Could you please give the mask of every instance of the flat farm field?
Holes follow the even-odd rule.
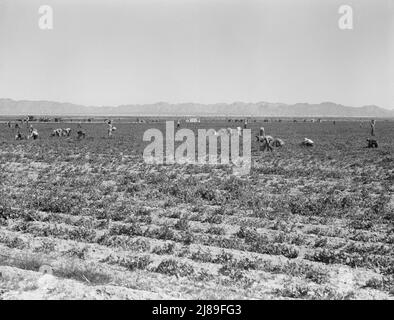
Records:
[[[393,299],[394,289],[394,121],[376,121],[378,149],[366,149],[369,125],[348,121],[319,123],[287,122],[252,123],[253,137],[263,125],[267,134],[284,139],[285,146],[272,152],[259,152],[257,142],[252,141],[252,168],[249,175],[234,176],[229,165],[148,165],[143,160],[142,153],[147,143],[141,138],[148,128],[160,128],[165,134],[165,123],[115,123],[117,130],[111,139],[106,137],[106,124],[100,123],[82,124],[87,139],[77,140],[75,132],[78,126],[74,123],[62,123],[60,127],[70,127],[74,131],[71,137],[50,137],[50,133],[59,125],[52,123],[33,124],[40,134],[39,140],[14,141],[15,132],[2,123],[0,127],[0,299],[310,299]],[[213,129],[235,127],[239,124],[211,120],[196,124],[183,124],[181,127]],[[299,144],[305,136],[316,142],[313,148],[303,148]]]

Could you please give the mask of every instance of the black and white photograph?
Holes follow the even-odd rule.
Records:
[[[145,307],[146,315],[178,318],[246,315],[248,301],[277,300],[394,300],[394,0],[0,0],[0,300],[151,300],[153,304]],[[176,301],[199,301],[192,306],[176,305]]]

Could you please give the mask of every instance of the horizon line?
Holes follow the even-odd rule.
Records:
[[[319,105],[327,103],[333,104],[344,107],[358,109],[371,106],[380,108],[389,111],[394,111],[394,106],[390,108],[381,106],[376,104],[367,104],[360,106],[351,106],[327,100],[318,103],[304,102],[289,103],[281,102],[270,102],[261,100],[254,102],[246,102],[241,100],[230,102],[214,102],[206,103],[187,101],[189,102],[177,102],[159,101],[148,103],[130,103],[114,105],[90,105],[67,101],[52,100],[44,99],[22,99],[4,98],[0,98],[0,100],[10,100],[16,102],[46,102],[64,104],[71,104],[88,108],[115,108],[127,106],[136,106],[153,105],[162,104],[175,105],[173,106],[184,104],[198,104],[203,106],[224,104],[225,105],[230,105],[238,103],[247,104],[255,104],[264,103],[291,106],[299,104],[315,105]]]

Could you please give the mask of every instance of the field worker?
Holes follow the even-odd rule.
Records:
[[[272,146],[279,148],[284,146],[284,144],[285,144],[283,140],[279,138],[275,138],[272,142]]]
[[[32,136],[34,140],[38,139],[39,135],[38,131],[35,129],[33,129],[31,136]]]
[[[18,130],[16,136],[15,135],[15,140],[23,140],[23,137],[20,131],[21,130]]]
[[[62,130],[60,129],[54,129],[52,133],[51,134],[52,137],[56,137],[54,136],[60,137],[61,135]]]
[[[313,147],[314,143],[311,139],[305,138],[304,139],[301,143],[302,146],[311,147]]]
[[[371,136],[375,136],[375,121],[373,118],[370,123],[371,129]]]
[[[32,128],[30,135],[30,137],[34,139],[34,140],[38,139],[39,135],[38,131],[36,129]]]
[[[178,120],[177,123],[177,128],[180,128],[180,120]]]
[[[30,125],[29,130],[29,138],[33,138],[35,141],[39,136],[37,129],[34,129],[32,125]]]
[[[86,137],[86,133],[82,128],[81,122],[79,122],[77,128],[78,128],[77,132],[77,136],[78,140],[80,139],[84,139]]]
[[[11,128],[11,122],[9,120],[7,123],[8,128]]]
[[[68,137],[71,135],[71,128],[67,128],[62,130],[64,135]]]
[[[18,123],[15,123],[15,129],[19,130],[20,128]]]
[[[256,136],[258,142],[260,142],[260,150],[263,151],[273,151],[272,145],[271,144],[273,140],[274,140],[272,136],[266,135],[265,136],[265,131],[264,127],[261,127],[259,132],[259,136]]]
[[[86,136],[86,133],[82,130],[78,130],[77,133],[77,137],[78,139],[82,139],[83,137],[83,140]]]
[[[248,122],[246,118],[244,121],[244,129],[248,128],[247,127]]]
[[[108,137],[111,137],[113,132],[116,131],[116,127],[113,126],[112,121],[113,120],[109,120],[107,121],[108,125]]]
[[[33,126],[31,124],[29,127],[29,132],[31,135],[34,130]]]
[[[377,140],[373,139],[367,138],[368,145],[367,148],[378,148],[378,144]]]

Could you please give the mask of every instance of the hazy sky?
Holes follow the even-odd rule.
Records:
[[[0,0],[0,98],[65,101],[90,105],[113,105],[133,103],[151,103],[160,101],[209,103],[242,101],[249,102],[263,101],[292,103],[299,102],[319,103],[323,101],[331,101],[353,106],[372,104],[394,108],[394,0],[116,0]],[[46,4],[52,6],[54,11],[54,29],[43,31],[38,28],[38,7]],[[352,6],[354,11],[354,30],[340,30],[338,8],[345,4]]]

